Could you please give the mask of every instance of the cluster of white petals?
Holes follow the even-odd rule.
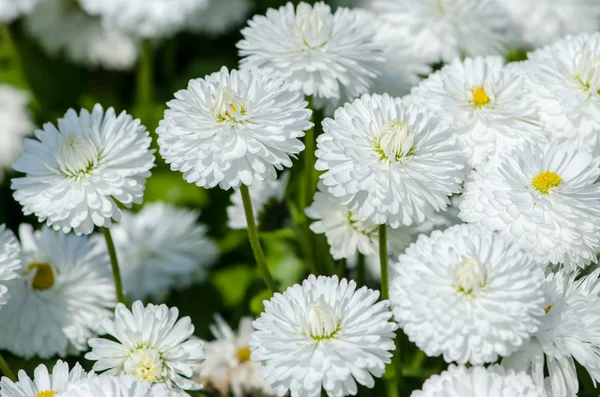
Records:
[[[39,0],[0,0],[0,24],[9,23],[24,13],[31,11],[31,10]]]
[[[61,396],[68,397],[171,397],[175,397],[179,395],[170,390],[163,384],[152,385],[148,382],[140,381],[131,376],[122,375],[118,376],[104,375],[91,377],[78,381],[70,382],[65,389],[61,392]]]
[[[33,133],[35,128],[28,107],[31,98],[27,92],[9,85],[4,84],[0,84],[0,124],[2,127],[0,130],[0,166],[9,168],[21,152],[21,144],[24,137]],[[4,180],[4,170],[0,170],[0,181]]]
[[[203,33],[216,36],[223,34],[234,26],[243,24],[245,22],[249,12],[251,11],[252,5],[250,0],[208,0],[207,5],[190,14],[187,20],[187,29],[193,32]]]
[[[6,282],[13,280],[19,276],[19,271],[21,267],[20,246],[15,236],[11,231],[6,229],[6,227],[3,223],[0,227],[0,306],[6,304],[8,301],[10,296]]]

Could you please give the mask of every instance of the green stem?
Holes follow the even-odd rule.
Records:
[[[247,226],[248,236],[255,259],[257,263],[259,272],[269,289],[274,293],[278,291],[277,287],[268,268],[264,254],[260,244],[257,227],[255,222],[251,200],[248,188],[246,185],[242,184],[240,190],[242,196],[243,204],[247,222]]]
[[[12,371],[7,363],[1,354],[0,355],[0,369],[1,373],[10,379],[14,382],[18,381],[15,375]]]
[[[344,258],[343,258],[339,260],[337,274],[340,278],[343,278],[345,276],[347,265],[347,260]]]
[[[302,210],[309,206],[313,198],[314,190],[314,180],[313,176],[314,172],[315,155],[315,135],[316,121],[315,112],[313,108],[312,120],[315,124],[315,126],[307,131],[305,137],[305,146],[304,169],[304,196]],[[308,99],[309,104],[312,108],[312,98]]]
[[[362,287],[365,283],[365,263],[366,259],[363,253],[358,253],[356,269],[356,274],[355,279],[358,287]]]
[[[142,42],[140,56],[138,63],[137,73],[136,102],[137,106],[145,112],[152,103],[153,101],[154,89],[153,74],[154,76],[153,65],[153,53],[152,42],[146,40]]]
[[[385,299],[389,299],[389,288],[388,265],[387,238],[387,227],[384,223],[383,225],[379,225],[379,249],[381,272],[381,298],[385,300]]]
[[[111,263],[114,282],[115,286],[117,302],[121,303],[125,303],[120,272],[119,267],[117,256],[114,244],[109,228],[103,226],[102,230],[105,238],[108,251]]]
[[[392,379],[385,381],[386,387],[386,393],[387,397],[399,397],[399,390],[396,383],[393,379]]]

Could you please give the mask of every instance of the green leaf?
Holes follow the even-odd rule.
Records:
[[[187,183],[179,173],[155,170],[152,175],[147,181],[145,193],[145,202],[162,201],[171,203],[175,205],[201,207],[207,205],[208,197],[205,190],[193,184]]]
[[[253,297],[250,301],[250,309],[253,314],[258,315],[264,311],[264,300],[268,300],[272,297],[272,293],[267,288]]]
[[[254,267],[247,264],[239,264],[231,266],[214,271],[211,278],[211,282],[217,290],[221,293],[224,306],[228,308],[234,308],[242,304],[247,290],[252,283],[257,277],[257,273]]]

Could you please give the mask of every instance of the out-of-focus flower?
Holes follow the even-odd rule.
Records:
[[[9,85],[0,84],[0,124],[2,127],[0,130],[0,164],[2,168],[0,171],[0,181],[4,180],[4,168],[11,166],[22,151],[21,146],[24,137],[33,133],[35,127],[27,107],[30,100],[29,96],[26,92]]]

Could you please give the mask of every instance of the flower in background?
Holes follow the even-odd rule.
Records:
[[[521,148],[508,152],[496,162],[473,172],[466,184],[460,203],[460,216],[463,221],[485,225],[518,242],[531,253],[540,265],[555,264],[564,264],[568,270],[573,271],[597,260],[596,254],[600,251],[600,188],[600,158],[595,158],[587,152],[576,150],[573,146],[556,144],[544,147],[526,144]]]
[[[594,382],[600,382],[600,269],[578,279],[578,272],[570,273],[562,269],[556,273],[547,275],[545,284],[546,308],[539,329],[533,336],[530,342],[521,347],[519,351],[502,361],[503,366],[530,373],[536,384],[540,387],[544,386],[549,396],[556,397],[569,397],[577,395],[579,386],[575,361],[587,371]]]
[[[20,252],[21,251],[20,246],[13,233],[3,224],[0,227],[0,306],[1,306],[7,303],[10,297],[6,283],[19,277],[20,276],[19,271],[21,267]]]
[[[10,298],[7,304],[2,307],[0,318],[0,347],[16,355],[27,358],[35,356],[47,358],[57,355],[62,357],[87,350],[87,340],[99,331],[99,322],[111,316],[110,308],[114,306],[115,292],[107,254],[92,240],[85,236],[68,235],[45,228],[35,232],[30,224],[22,224],[19,229],[19,235],[21,242],[21,266],[19,270],[20,278],[13,280],[7,284]]]
[[[119,221],[122,215],[117,202],[127,207],[142,202],[145,182],[154,164],[154,151],[149,149],[151,140],[147,129],[125,112],[117,116],[111,107],[105,112],[101,105],[95,105],[91,113],[84,109],[78,115],[72,108],[58,121],[58,128],[47,122],[41,130],[35,130],[36,139],[26,139],[23,144],[24,152],[12,167],[26,176],[12,179],[15,199],[22,205],[25,215],[35,214],[41,222],[46,222],[48,226],[66,233],[72,230],[77,234],[90,234],[95,227],[109,227],[112,220]]]
[[[0,165],[3,167],[10,167],[21,152],[21,145],[24,137],[33,133],[35,127],[27,106],[30,101],[30,97],[27,92],[5,84],[0,84],[0,124],[2,127],[0,130],[0,138],[2,142],[0,146]],[[4,169],[0,170],[0,183],[4,178]]]
[[[301,94],[293,91],[287,83],[262,71],[255,70],[230,71],[224,66],[220,71],[200,79],[191,80],[187,89],[177,92],[174,100],[170,101],[157,130],[160,153],[173,170],[182,171],[186,181],[208,189],[219,185],[222,189],[237,188],[242,184],[250,186],[256,181],[275,180],[277,176],[276,171],[292,165],[292,159],[305,147],[299,139],[313,125],[310,121],[311,110],[305,108],[307,103]]]
[[[393,276],[390,295],[395,318],[410,340],[429,356],[442,356],[448,362],[478,365],[495,361],[500,356],[506,356],[516,351],[539,328],[539,316],[544,314],[543,273],[531,256],[514,243],[491,230],[465,224],[451,227],[442,232],[435,231],[429,236],[422,235],[397,260],[393,267]]]
[[[249,189],[250,196],[253,206],[254,217],[258,222],[258,227],[262,229],[268,222],[272,223],[281,224],[285,215],[279,211],[280,205],[284,200],[286,190],[290,176],[290,172],[284,172],[277,180],[256,181]],[[247,229],[247,224],[240,190],[236,190],[231,197],[231,205],[227,207],[228,225],[231,229]]]
[[[249,395],[274,395],[273,391],[263,381],[260,374],[261,364],[250,360],[250,343],[253,332],[252,317],[243,317],[240,321],[238,331],[234,332],[221,316],[216,315],[214,324],[209,327],[216,340],[212,341],[205,341],[204,347],[206,354],[206,360],[197,368],[200,375],[200,383],[209,388],[215,389],[222,395],[227,395],[231,392],[234,397],[241,397]]]
[[[106,371],[105,375],[130,375],[141,381],[148,382],[153,385],[163,383],[171,390],[181,395],[187,394],[183,390],[200,390],[202,386],[189,378],[193,375],[193,367],[201,363],[204,358],[203,342],[199,340],[188,340],[195,330],[189,317],[179,318],[178,308],[169,308],[165,305],[148,304],[145,308],[141,301],[134,301],[131,312],[121,303],[116,305],[114,321],[106,318],[101,325],[105,332],[117,340],[115,341],[103,338],[91,338],[88,343],[92,349],[85,357],[94,361],[93,371]]]
[[[262,366],[261,374],[265,382],[281,397],[290,391],[292,397],[318,397],[323,387],[330,396],[356,395],[358,383],[370,388],[374,386],[374,377],[382,377],[386,364],[390,363],[394,347],[394,335],[397,325],[390,321],[389,300],[377,302],[380,293],[363,287],[357,290],[354,281],[338,280],[337,276],[329,277],[312,275],[300,285],[294,285],[281,294],[277,293],[269,301],[265,301],[265,310],[253,324],[255,331],[251,341],[252,360],[260,362]]]
[[[206,237],[206,226],[197,223],[199,212],[191,210],[178,208],[159,202],[145,205],[139,213],[125,212],[120,223],[116,224],[111,230],[119,259],[124,288],[129,298],[136,300],[151,297],[156,301],[162,300],[171,288],[182,289],[207,278],[207,267],[216,260],[218,253],[217,245]]]
[[[449,195],[459,192],[463,177],[464,161],[452,130],[448,128],[448,124],[423,108],[417,107],[398,98],[393,98],[388,95],[366,95],[336,110],[333,119],[326,118],[322,123],[324,131],[317,139],[316,169],[326,172],[320,176],[329,192],[358,217],[360,221],[368,220],[375,224],[389,224],[392,228],[421,222],[433,218],[435,213],[446,208],[450,202]]]
[[[508,40],[507,32],[512,28],[510,18],[496,0],[372,0],[365,5],[376,13],[378,20],[390,26],[398,37],[408,37],[424,59],[431,63],[435,63],[440,61],[449,62],[464,55],[470,56],[483,55],[499,55],[504,51],[504,47]]]
[[[510,149],[522,146],[525,141],[544,143],[548,141],[548,136],[541,124],[539,106],[530,96],[531,88],[524,77],[505,66],[502,57],[491,56],[487,57],[468,58],[463,61],[456,60],[430,76],[413,89],[410,98],[412,102],[429,108],[431,112],[448,121],[458,137],[470,166],[475,167],[486,163],[489,158],[496,157]]]
[[[21,14],[30,12],[31,10],[39,0],[0,0],[0,24],[9,23],[18,18]]]
[[[450,365],[448,369],[439,375],[434,375],[425,381],[422,390],[414,391],[410,397],[442,397],[451,396],[504,397],[545,397],[544,393],[536,386],[527,374],[504,370],[501,366],[481,367],[477,366],[468,368],[461,366]]]
[[[96,377],[91,373],[88,375],[78,362],[69,371],[69,363],[58,360],[52,369],[52,373],[49,373],[48,368],[42,363],[35,368],[33,380],[28,376],[25,371],[20,370],[18,374],[18,381],[14,382],[4,375],[0,382],[0,397],[51,397],[59,393],[63,393],[72,383]]]
[[[342,103],[368,91],[383,62],[381,48],[374,40],[374,31],[372,25],[362,12],[340,8],[333,14],[330,6],[322,2],[312,5],[302,2],[296,7],[290,2],[277,10],[268,9],[266,16],[256,15],[241,32],[244,37],[237,45],[240,56],[244,57],[240,63],[241,69],[259,68],[271,74],[277,74],[291,83],[293,89],[313,97],[317,107],[332,104]]]
[[[119,397],[174,397],[178,395],[173,393],[163,384],[151,385],[147,382],[139,381],[133,377],[124,375],[116,376],[103,375],[101,376],[96,376],[80,381],[70,383],[60,395],[66,397]],[[47,396],[37,396],[41,397]]]
[[[138,44],[136,40],[117,29],[102,24],[100,18],[91,16],[82,7],[83,3],[78,3],[71,0],[41,0],[25,20],[25,26],[29,34],[38,41],[48,54],[55,56],[62,52],[70,60],[76,63],[92,67],[101,67],[113,70],[129,70],[134,66],[138,56]]]
[[[187,20],[187,28],[193,32],[204,33],[211,35],[220,35],[225,33],[232,28],[245,22],[248,15],[252,7],[250,0],[208,0],[208,5],[198,10],[190,15]]]

